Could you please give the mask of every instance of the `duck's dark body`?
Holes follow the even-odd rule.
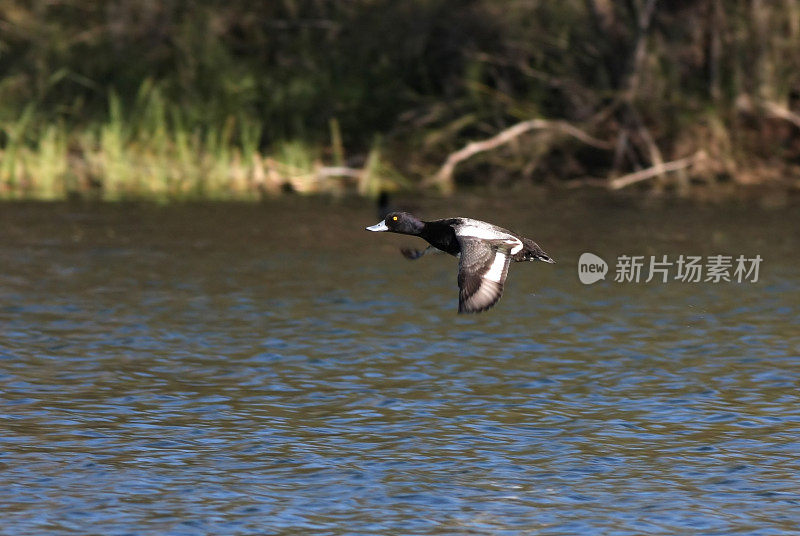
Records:
[[[430,221],[423,221],[408,213],[396,212],[388,215],[385,220],[366,229],[374,231],[386,231],[417,236],[426,240],[431,246],[423,251],[403,249],[403,254],[410,259],[416,259],[434,249],[459,257],[458,283],[460,288],[459,301],[459,312],[481,312],[493,306],[501,296],[510,260],[516,262],[538,260],[550,263],[554,262],[534,241],[500,227],[482,221],[465,218],[453,218]]]
[[[419,236],[424,239],[435,248],[446,253],[456,256],[460,253],[461,247],[457,239],[455,231],[453,227],[448,223],[455,220],[438,220],[430,222],[426,222],[426,224]]]

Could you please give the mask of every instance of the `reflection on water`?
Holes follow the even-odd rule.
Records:
[[[396,249],[417,239],[362,231],[375,220],[374,210],[349,203],[300,200],[265,206],[3,206],[0,210],[0,396],[2,407],[0,506],[2,533],[195,534],[317,533],[322,534],[674,534],[793,533],[800,522],[800,304],[797,275],[799,216],[792,210],[693,207],[672,203],[640,210],[618,203],[521,197],[517,200],[456,199],[416,203],[425,216],[470,215],[527,232],[559,262],[513,265],[505,297],[491,313],[457,317],[456,260],[438,255],[409,264]],[[612,259],[621,254],[761,254],[764,260],[758,284],[616,284],[611,278],[588,287],[577,281],[576,260],[584,250]]]

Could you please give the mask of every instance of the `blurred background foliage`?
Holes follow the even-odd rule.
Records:
[[[563,0],[557,3],[544,0],[277,0],[266,2],[235,0],[6,0],[0,4],[0,198],[62,198],[66,196],[194,198],[248,198],[288,190],[311,192],[357,189],[363,194],[424,184],[449,189],[460,184],[508,184],[521,181],[624,186],[635,183],[690,192],[693,184],[774,184],[799,189],[800,150],[800,0]],[[590,144],[554,128],[533,128],[462,159],[451,174],[439,170],[447,157],[473,141],[490,139],[518,123],[535,118],[563,122],[604,143]]]

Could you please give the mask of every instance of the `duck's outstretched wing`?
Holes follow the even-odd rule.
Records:
[[[458,237],[461,249],[458,272],[459,300],[459,313],[475,313],[487,310],[495,304],[501,297],[510,261],[510,248],[518,243],[505,240],[489,240],[465,236]]]
[[[429,246],[423,250],[419,250],[411,248],[401,248],[400,251],[404,257],[410,260],[414,260],[418,259],[427,254],[432,253],[444,253],[439,250],[433,246]]]

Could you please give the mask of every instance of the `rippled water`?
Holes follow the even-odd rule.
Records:
[[[410,264],[396,252],[399,245],[417,245],[417,239],[362,231],[377,220],[374,209],[349,201],[286,200],[267,205],[141,206],[7,205],[0,207],[0,534],[796,534],[800,525],[800,301],[798,278],[800,215],[793,209],[654,203],[588,199],[568,200],[537,193],[506,199],[459,198],[415,203],[424,216],[467,215],[491,220],[535,237],[559,264],[514,264],[503,299],[493,311],[477,316],[456,316],[455,259],[432,255]],[[759,254],[764,258],[758,283],[615,283],[612,277],[589,287],[578,282],[576,261],[587,250],[612,261],[620,254]]]

